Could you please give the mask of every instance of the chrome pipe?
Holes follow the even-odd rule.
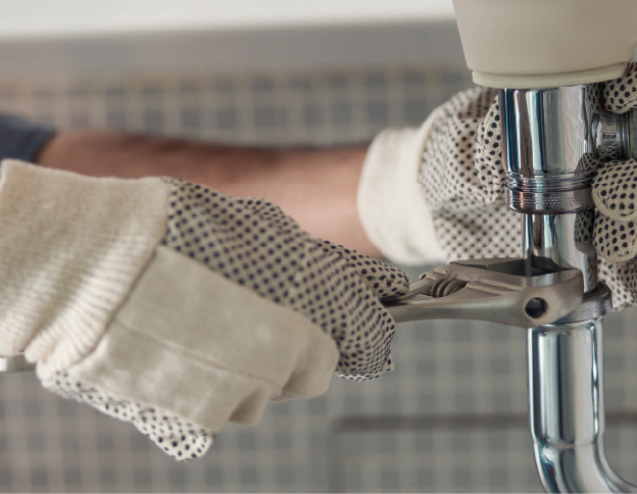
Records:
[[[532,90],[505,89],[500,91],[500,106],[504,137],[503,154],[507,169],[507,200],[511,208],[521,213],[573,213],[593,208],[590,186],[598,157],[637,157],[637,150],[633,144],[635,111],[621,115],[610,114],[603,109],[595,86],[577,86]]]
[[[605,425],[602,352],[602,324],[601,319],[542,327],[528,330],[528,346],[530,421],[536,461],[543,486],[547,492],[635,492],[637,488],[618,477],[609,466],[604,454],[603,439]]]
[[[523,215],[524,241],[524,257],[528,264],[538,264],[553,265],[561,267],[577,268],[582,272],[584,281],[584,293],[591,293],[598,285],[597,260],[595,250],[593,246],[591,229],[594,223],[594,209],[589,209],[575,213],[551,214],[527,214]]]
[[[580,309],[553,324],[528,330],[529,405],[531,430],[538,470],[544,488],[551,492],[637,492],[637,487],[622,480],[609,467],[603,450],[604,417],[602,345],[602,317],[609,309],[609,292],[597,281],[597,261],[592,239],[594,213],[590,187],[597,156],[632,155],[630,135],[631,117],[612,117],[599,107],[596,88],[591,86],[568,87],[531,90],[503,89],[500,93],[500,107],[503,132],[503,151],[507,169],[508,206],[523,214],[523,253],[528,266],[549,265],[579,269],[584,275],[585,302]]]

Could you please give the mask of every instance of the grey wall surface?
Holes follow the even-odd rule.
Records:
[[[260,425],[252,428],[230,426],[220,433],[210,453],[203,459],[184,464],[174,463],[129,425],[104,416],[83,405],[60,399],[42,390],[33,374],[0,375],[0,491],[5,492],[202,492],[391,492],[535,492],[541,489],[535,473],[527,424],[525,333],[518,329],[472,322],[442,321],[400,325],[393,350],[397,371],[369,384],[335,380],[326,396],[311,400],[273,404]],[[174,73],[169,76],[148,76],[19,80],[0,80],[0,111],[16,112],[63,128],[106,128],[185,136],[213,141],[288,145],[302,143],[329,145],[365,141],[387,126],[419,125],[432,109],[471,83],[468,72],[435,64],[427,67],[387,67],[286,72],[218,73]],[[608,409],[610,413],[607,447],[611,464],[630,481],[637,482],[637,339],[633,310],[608,317],[605,353]]]

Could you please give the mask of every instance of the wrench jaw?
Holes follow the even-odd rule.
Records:
[[[429,319],[455,319],[480,320],[527,328],[550,324],[566,316],[580,307],[583,301],[584,285],[582,273],[577,269],[569,268],[530,266],[526,260],[509,258],[494,258],[480,260],[458,261],[436,268],[411,286],[409,292],[402,297],[387,302],[386,306],[396,322],[404,322]]]

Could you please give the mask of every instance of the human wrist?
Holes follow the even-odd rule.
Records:
[[[123,178],[134,178],[148,176],[168,176],[210,187],[233,197],[259,197],[275,203],[291,216],[311,235],[353,248],[364,254],[377,257],[381,254],[365,234],[358,215],[356,195],[362,167],[367,151],[367,145],[351,145],[327,148],[304,146],[275,148],[219,144],[136,134],[79,130],[60,133],[43,149],[38,161],[42,166],[70,171],[91,176],[113,176]]]

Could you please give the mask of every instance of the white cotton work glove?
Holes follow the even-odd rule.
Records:
[[[376,137],[367,155],[359,188],[359,214],[370,239],[389,259],[417,264],[485,257],[517,257],[521,254],[522,234],[519,215],[506,206],[504,195],[506,175],[502,158],[499,108],[496,89],[474,88],[457,95],[434,111],[419,129],[399,129],[385,131]],[[600,255],[599,266],[600,279],[612,289],[614,309],[637,304],[637,200],[637,163],[632,160],[618,161],[608,156],[587,165],[599,167],[593,186],[593,195],[598,211],[595,226],[595,247]],[[603,105],[611,112],[622,113],[637,107],[637,64],[630,64],[624,77],[601,85]]]
[[[637,254],[637,235],[635,229],[635,220],[637,216],[637,181],[635,177],[637,170],[637,162],[631,159],[627,160],[610,159],[600,165],[593,185],[593,197],[599,214],[596,220],[595,237],[596,248],[603,257],[612,262],[622,262],[631,261]],[[614,113],[622,114],[637,108],[637,64],[630,64],[629,69],[621,79],[607,83],[603,86],[602,97],[606,108]]]
[[[637,160],[618,160],[611,156],[599,166],[593,184],[593,197],[598,213],[595,220],[594,239],[596,249],[603,259],[600,263],[600,274],[613,291],[613,306],[618,308],[637,304],[637,184],[635,176],[637,172]],[[637,108],[637,63],[630,63],[624,77],[603,84],[601,96],[606,109],[614,113],[622,114]]]
[[[499,117],[493,106],[496,90],[475,88],[459,94],[433,112],[419,129],[389,129],[378,135],[370,147],[364,165],[358,192],[359,216],[368,236],[387,258],[409,264],[438,263],[457,259],[516,256],[520,255],[521,237],[519,216],[508,209],[504,201],[504,171],[499,152]]]
[[[326,391],[332,374],[355,380],[373,379],[392,367],[389,347],[395,325],[380,301],[405,293],[409,281],[401,271],[338,246],[310,237],[274,205],[258,199],[232,199],[202,186],[164,178],[131,180],[95,178],[46,169],[14,160],[4,160],[0,168],[0,215],[3,233],[0,237],[0,356],[24,352],[44,386],[57,393],[85,402],[108,414],[131,422],[177,460],[201,456],[226,421],[252,424],[259,420],[269,400],[314,397]]]

